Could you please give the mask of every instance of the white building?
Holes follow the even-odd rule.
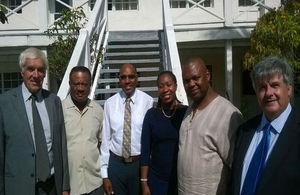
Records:
[[[96,19],[94,23],[99,22],[105,15],[108,8],[107,19],[103,20],[103,27],[108,27],[104,30],[111,35],[115,31],[126,31],[132,33],[143,31],[156,31],[163,32],[161,45],[163,58],[162,63],[169,64],[159,69],[164,69],[169,66],[179,78],[181,74],[181,68],[177,55],[182,63],[189,56],[201,56],[209,66],[212,76],[212,86],[219,93],[229,99],[243,111],[246,116],[257,112],[256,100],[251,88],[247,72],[243,71],[242,65],[243,57],[249,46],[249,36],[259,17],[270,9],[281,5],[281,0],[154,0],[108,0],[107,4],[101,0],[6,0],[0,0],[1,4],[5,5],[10,9],[7,15],[9,24],[0,24],[0,92],[17,86],[20,80],[18,64],[18,56],[20,52],[29,46],[39,47],[47,53],[47,45],[52,42],[44,33],[53,23],[55,19],[59,17],[59,11],[64,7],[70,8],[82,5],[87,15],[91,16],[91,7],[95,5],[94,14]],[[180,98],[186,102],[183,88],[179,85]],[[90,62],[79,54],[82,58],[77,60],[77,64]],[[105,33],[101,45],[105,47]],[[51,88],[50,82],[46,82],[45,87]],[[62,86],[59,93],[67,91]],[[97,28],[91,25],[87,29]],[[95,9],[100,9],[97,16]],[[111,87],[106,85],[106,89]],[[98,34],[101,34],[99,29]]]

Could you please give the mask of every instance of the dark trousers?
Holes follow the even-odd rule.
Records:
[[[83,195],[104,195],[103,186],[100,186],[100,187],[94,190],[89,193]]]
[[[138,160],[134,162],[130,163],[125,163],[111,155],[110,156],[108,170],[108,177],[112,183],[113,191],[114,191],[114,195],[139,195],[140,193],[140,183],[139,179],[140,173],[140,161]]]
[[[53,175],[44,182],[40,182],[36,183],[35,190],[35,195],[57,195],[55,184],[55,182],[54,175]]]

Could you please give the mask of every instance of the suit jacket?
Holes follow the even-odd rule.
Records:
[[[35,195],[35,185],[36,181],[35,174],[35,150],[29,124],[23,98],[21,85],[18,87],[0,95],[0,195],[20,195]],[[62,108],[60,99],[55,95],[45,90],[42,90],[42,94],[44,98],[46,108],[48,112],[52,137],[52,147],[54,162],[54,170],[56,189],[59,195],[64,190],[69,190],[69,177],[67,157],[65,128]]]
[[[290,195],[300,195],[300,112],[293,108],[291,112],[268,159],[265,169],[262,175],[261,181],[258,187],[257,195],[281,195],[285,194]],[[234,158],[232,168],[232,176],[228,194],[232,194],[236,195],[240,194],[241,178],[244,158],[256,130],[261,121],[262,115],[259,115],[240,126],[237,137],[234,154]]]

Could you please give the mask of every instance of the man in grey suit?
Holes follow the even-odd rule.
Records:
[[[28,48],[20,54],[19,61],[23,83],[18,87],[0,95],[0,195],[34,195],[53,195],[60,194],[67,195],[69,190],[69,179],[65,129],[62,108],[60,99],[55,95],[41,88],[45,75],[47,64],[47,60],[45,54],[37,48]]]

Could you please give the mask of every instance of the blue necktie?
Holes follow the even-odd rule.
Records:
[[[265,161],[267,156],[270,140],[270,134],[271,124],[267,123],[264,128],[263,138],[262,139],[257,147],[255,152],[250,163],[244,182],[243,187],[241,193],[241,195],[254,195],[260,182],[261,176],[265,166]]]

